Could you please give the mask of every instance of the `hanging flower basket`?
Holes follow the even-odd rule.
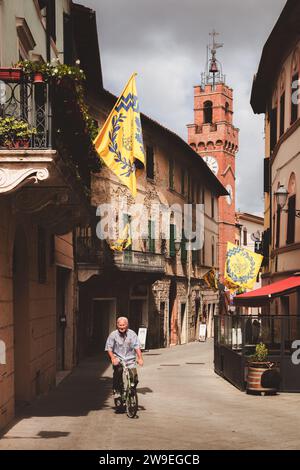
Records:
[[[23,74],[22,69],[18,68],[7,68],[4,67],[0,68],[0,80],[14,82],[19,82],[21,79]]]

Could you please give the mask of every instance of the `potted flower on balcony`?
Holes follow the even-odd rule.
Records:
[[[11,149],[14,148],[28,148],[33,135],[37,133],[36,128],[30,127],[28,123],[22,119],[18,119],[14,117],[7,117],[3,118],[0,118],[0,146]]]
[[[265,344],[261,343],[256,345],[255,354],[249,358],[248,365],[247,392],[257,392],[264,395],[267,394],[272,394],[276,393],[279,387],[280,381],[280,377],[279,372],[274,363],[268,361],[268,356],[269,352]]]
[[[0,80],[12,82],[18,82],[21,80],[22,74],[23,73],[21,68],[17,67],[10,67],[12,68],[5,67],[1,67],[0,70]]]

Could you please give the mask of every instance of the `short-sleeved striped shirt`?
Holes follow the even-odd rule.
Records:
[[[128,329],[125,335],[121,335],[118,330],[113,331],[109,336],[106,342],[105,351],[111,351],[118,357],[125,361],[126,366],[130,368],[135,367],[136,359],[136,351],[134,350],[141,348],[140,342],[136,333],[132,330]]]

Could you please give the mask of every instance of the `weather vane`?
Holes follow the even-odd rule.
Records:
[[[222,43],[217,43],[216,41],[216,37],[219,36],[219,32],[218,34],[214,29],[209,35],[213,38],[213,43],[208,47],[210,47],[211,55],[212,55],[211,60],[210,72],[213,73],[217,73],[218,71],[218,67],[217,63],[216,54],[218,48],[222,48],[224,44]]]
[[[225,82],[225,77],[222,73],[222,68],[220,63],[216,57],[217,49],[222,48],[224,44],[217,41],[217,37],[220,34],[213,29],[213,31],[209,35],[212,39],[210,43],[207,47],[207,72],[203,76],[203,82],[209,85],[212,81],[213,88],[217,82]],[[210,52],[210,57],[208,56]]]

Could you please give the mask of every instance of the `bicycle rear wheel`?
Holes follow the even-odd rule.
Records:
[[[137,392],[135,388],[131,389],[126,401],[126,411],[127,415],[129,418],[133,418],[136,416],[138,409],[138,399]]]

